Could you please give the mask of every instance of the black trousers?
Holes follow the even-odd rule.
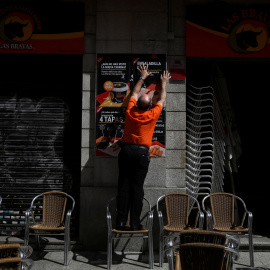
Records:
[[[142,209],[144,193],[143,185],[147,174],[150,161],[149,148],[131,144],[123,144],[120,152],[118,158],[119,173],[118,186],[117,217],[117,223],[126,223],[128,217],[128,213],[130,209],[130,226],[140,226],[140,217]]]

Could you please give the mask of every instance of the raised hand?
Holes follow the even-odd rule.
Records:
[[[145,79],[152,74],[152,72],[148,72],[148,65],[145,66],[144,64],[142,65],[141,65],[138,67],[137,68],[140,73],[141,77],[144,79]]]

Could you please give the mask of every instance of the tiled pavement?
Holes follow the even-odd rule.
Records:
[[[107,269],[106,252],[97,252],[81,250],[74,250],[69,252],[68,261],[68,266],[63,266],[63,250],[58,248],[54,249],[51,247],[42,251],[34,251],[30,258],[33,259],[34,263],[31,269],[32,270],[98,270]],[[148,254],[143,255],[136,253],[132,253],[124,254],[118,253],[113,255],[113,261],[111,270],[132,270],[149,269],[148,260]],[[270,238],[258,236],[254,235],[254,240],[255,252],[254,256],[255,266],[253,269],[262,270],[270,270]],[[244,270],[251,269],[249,266],[249,253],[247,250],[247,242],[246,238],[241,239],[240,256],[239,260],[234,263],[234,270]],[[158,254],[155,253],[154,269],[167,270],[169,264],[165,261],[163,267],[159,267],[158,260]],[[16,242],[16,238],[14,238],[0,237],[0,243],[12,242]]]

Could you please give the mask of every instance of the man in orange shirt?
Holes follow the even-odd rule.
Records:
[[[118,157],[119,174],[118,185],[118,192],[116,229],[121,230],[141,230],[140,217],[142,209],[142,203],[144,195],[143,185],[147,174],[150,161],[149,149],[152,143],[152,138],[156,123],[162,111],[162,108],[166,101],[166,85],[171,77],[168,71],[164,71],[160,76],[161,86],[160,100],[153,106],[150,96],[145,93],[138,98],[142,86],[144,81],[153,72],[148,72],[148,66],[140,65],[138,68],[141,76],[131,93],[131,95],[126,112],[124,134],[122,147]],[[129,211],[130,209],[130,228],[125,227]]]

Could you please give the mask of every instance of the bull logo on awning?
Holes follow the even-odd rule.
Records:
[[[31,38],[34,28],[34,24],[32,18],[28,15],[22,12],[11,12],[0,21],[0,38],[8,42],[21,42],[26,41]]]
[[[264,24],[259,22],[255,20],[245,20],[235,26],[232,30],[229,36],[228,41],[229,46],[235,51],[239,53],[244,53],[246,54],[260,51],[266,47],[268,39],[268,32],[267,28]]]

